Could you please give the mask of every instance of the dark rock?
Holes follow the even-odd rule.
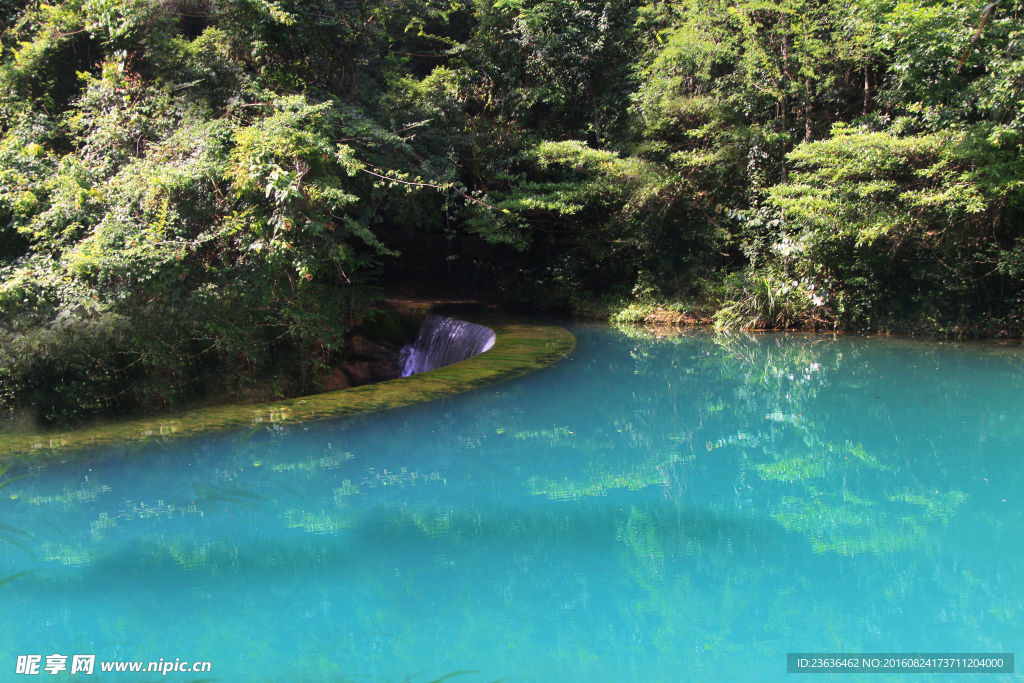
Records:
[[[371,340],[363,336],[355,336],[350,341],[350,348],[348,357],[343,365],[343,370],[351,380],[353,386],[374,383],[396,378],[401,376],[400,345],[391,342]]]
[[[325,391],[332,391],[346,389],[352,386],[350,381],[341,368],[335,367],[324,377],[324,387]]]

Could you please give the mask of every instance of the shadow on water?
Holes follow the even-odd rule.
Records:
[[[212,509],[224,505],[232,505],[245,508],[272,503],[270,499],[252,491],[241,487],[229,487],[203,484],[195,486],[195,492],[191,503],[199,509]]]
[[[367,679],[383,680],[386,683],[420,683],[414,680],[428,673],[424,670],[414,674],[408,675],[398,679],[393,678],[389,679],[381,679],[381,677],[352,675],[342,676],[331,680],[330,683],[361,683]],[[479,671],[473,670],[464,670],[450,673],[425,683],[442,683],[458,676],[480,673]],[[501,683],[506,680],[506,677],[489,682],[492,683]]]
[[[13,545],[30,554],[32,553],[25,541],[38,543],[33,535],[19,528],[6,524],[0,524],[0,541]],[[22,577],[32,574],[34,570],[25,570],[0,579],[0,587]],[[31,475],[24,475],[8,478],[0,482],[0,491],[16,481],[26,478]],[[0,468],[0,480],[4,477],[9,469],[10,465]]]
[[[324,679],[323,683],[365,683],[369,681],[381,681],[385,683],[419,683],[427,672],[421,670],[420,672],[399,678],[384,679],[378,676],[350,674]],[[453,672],[423,683],[443,683],[459,676],[481,673],[473,669]],[[184,681],[181,683],[220,683],[225,679],[219,678],[198,678]],[[508,678],[501,678],[487,683],[503,683]],[[104,679],[96,679],[98,683],[104,683]],[[166,677],[153,680],[166,681]],[[147,679],[139,683],[151,683]]]
[[[323,683],[367,683],[367,681],[380,681],[384,683],[419,683],[427,672],[422,671],[411,675],[406,675],[401,678],[391,678],[385,679],[378,676],[351,674],[323,679]],[[423,683],[443,683],[459,676],[481,673],[475,670],[462,670],[453,672]],[[200,678],[182,682],[185,683],[220,683],[225,679],[217,678]],[[501,678],[487,683],[503,683],[508,678]],[[96,683],[104,683],[103,679],[98,679]],[[150,683],[148,680],[140,683]],[[166,679],[154,679],[166,681]]]

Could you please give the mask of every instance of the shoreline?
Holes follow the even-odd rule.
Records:
[[[46,432],[14,432],[0,435],[0,464],[41,457],[54,457],[77,450],[171,439],[269,424],[291,424],[329,419],[394,408],[435,400],[524,375],[562,359],[576,347],[575,336],[559,325],[510,315],[461,311],[455,314],[461,319],[485,325],[496,332],[497,338],[492,349],[467,360],[428,372],[378,383],[260,404],[225,404],[174,414]]]

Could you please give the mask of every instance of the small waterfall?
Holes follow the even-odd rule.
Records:
[[[402,352],[404,363],[402,375],[404,377],[442,367],[466,360],[490,349],[495,342],[496,336],[493,330],[484,326],[430,313],[425,319],[412,346],[405,347]]]

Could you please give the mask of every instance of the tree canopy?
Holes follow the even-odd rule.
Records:
[[[1022,333],[1024,318],[1024,3],[1005,0],[986,5],[949,0],[852,0],[841,4],[803,0],[658,1],[622,0],[71,0],[54,4],[1,1],[0,18],[0,409],[28,409],[42,422],[174,407],[219,391],[239,395],[258,381],[270,381],[279,396],[312,389],[345,347],[352,326],[367,317],[381,285],[475,291],[503,301],[568,312],[631,304],[713,312],[717,325]]]

